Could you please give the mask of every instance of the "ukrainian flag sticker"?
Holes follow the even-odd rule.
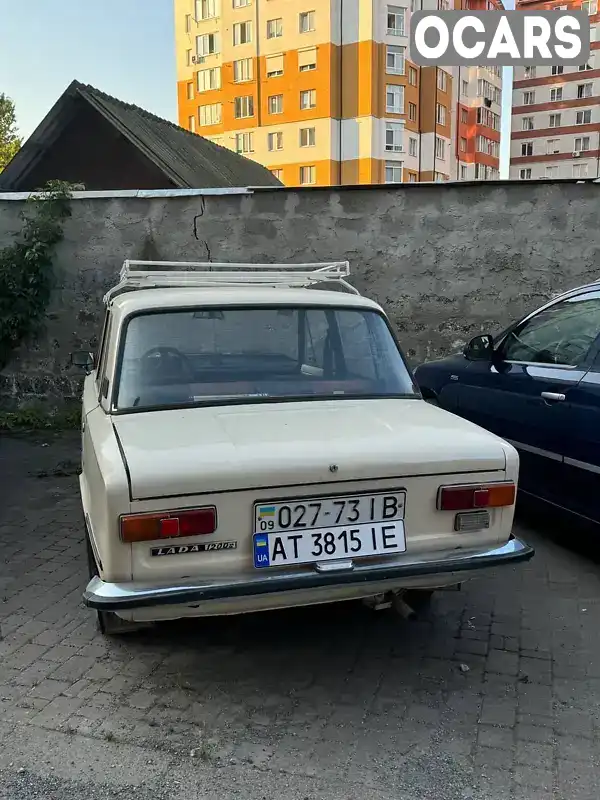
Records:
[[[259,508],[259,518],[271,518],[275,516],[275,506],[264,506]]]

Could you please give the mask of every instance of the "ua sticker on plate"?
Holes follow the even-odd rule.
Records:
[[[269,552],[269,546],[268,537],[259,535],[254,537],[254,564],[256,568],[267,567],[270,565]]]

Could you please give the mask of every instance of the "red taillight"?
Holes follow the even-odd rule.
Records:
[[[516,491],[516,485],[512,483],[501,483],[497,484],[459,486],[447,486],[439,488],[437,508],[441,510],[452,511],[463,511],[473,509],[510,506],[515,503]]]
[[[120,520],[120,531],[121,539],[125,542],[133,542],[157,540],[163,538],[186,537],[211,534],[216,530],[217,524],[216,507],[206,507],[198,509],[146,514],[123,515]]]

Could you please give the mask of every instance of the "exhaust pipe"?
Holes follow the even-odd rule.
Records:
[[[408,620],[413,621],[417,619],[417,615],[413,608],[408,605],[404,600],[401,595],[395,594],[392,599],[392,606],[395,612],[405,619]]]

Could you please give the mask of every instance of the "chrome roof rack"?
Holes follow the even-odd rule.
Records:
[[[350,274],[349,261],[297,264],[248,264],[230,263],[151,261],[126,260],[123,265],[118,283],[105,294],[103,302],[107,303],[119,292],[129,289],[156,288],[190,288],[263,286],[289,288],[306,287],[321,283],[337,283],[349,292],[360,294],[356,288],[352,286],[345,280]]]

